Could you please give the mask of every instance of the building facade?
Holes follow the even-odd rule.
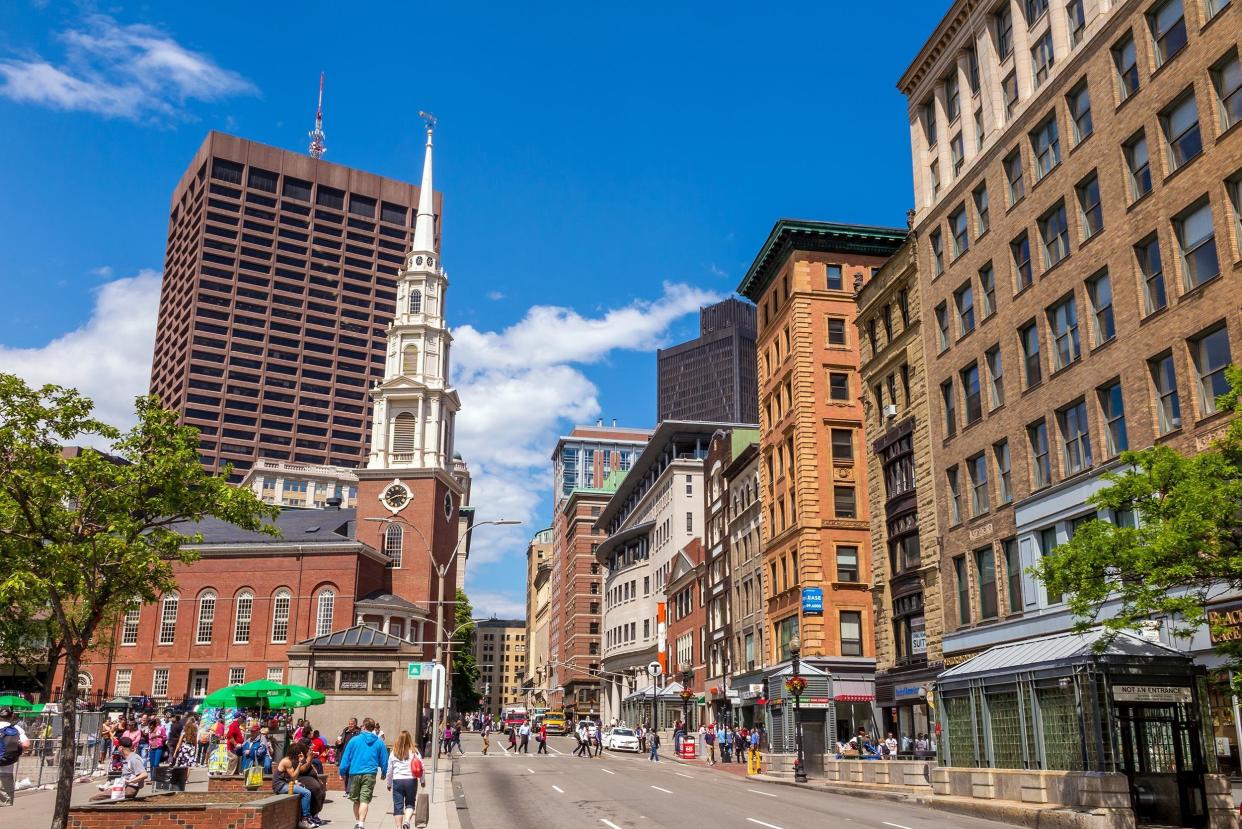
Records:
[[[547,528],[535,534],[528,545],[526,553],[526,626],[527,662],[524,667],[523,680],[526,688],[531,689],[542,685],[549,666],[550,653],[548,647],[547,628],[548,602],[554,529]]]
[[[848,705],[868,705],[874,693],[874,630],[870,588],[871,558],[867,483],[860,457],[865,445],[858,347],[851,337],[857,311],[855,292],[899,247],[907,232],[903,230],[782,219],[777,222],[738,290],[759,307],[759,345],[761,496],[764,512],[763,549],[767,659],[774,667],[790,659],[790,641],[800,639],[803,662],[841,677],[856,682],[836,710],[837,724],[825,723],[825,740],[871,714],[869,710],[849,711]]]
[[[366,459],[371,427],[371,404],[366,389],[384,377],[387,328],[397,308],[397,279],[410,249],[419,187],[213,131],[207,135],[172,194],[150,390],[200,432],[200,455],[210,469],[231,463],[235,482],[260,458],[345,467],[360,467]]]
[[[478,689],[482,698],[482,711],[499,718],[507,708],[526,705],[523,683],[524,667],[526,663],[526,622],[521,620],[492,619],[476,620],[474,637],[475,659],[479,669]]]
[[[675,703],[668,712],[669,717],[681,720],[690,732],[713,721],[707,698],[707,660],[708,642],[706,634],[707,618],[706,574],[703,542],[696,537],[672,557],[663,597],[667,619],[666,640],[668,644],[668,681],[680,683],[681,689],[689,689],[694,697],[680,700],[680,711]]]
[[[866,443],[862,450],[866,461],[872,537],[872,585],[876,638],[876,702],[882,713],[882,731],[897,735],[902,753],[912,753],[918,739],[935,731],[928,699],[936,676],[943,669],[944,601],[942,593],[943,571],[937,544],[938,535],[921,312],[915,241],[912,236],[859,292],[857,327],[848,333],[860,344]]]
[[[338,507],[353,508],[357,500],[357,477],[352,468],[258,458],[242,477],[241,486],[250,490],[266,503],[279,505],[283,507],[324,508],[330,499],[340,499]]]
[[[727,693],[734,706],[733,722],[750,727],[762,721],[762,709],[757,707],[757,700],[763,696],[763,681],[767,663],[764,573],[762,553],[762,511],[758,434],[753,432],[750,443],[739,449],[735,443],[735,454],[722,473],[728,507],[727,517],[732,595],[730,604],[731,628],[733,634],[732,671]]]
[[[908,99],[915,174],[917,254],[929,394],[934,398],[931,441],[947,601],[945,665],[957,665],[991,645],[1066,631],[1072,621],[1065,604],[1027,571],[1090,518],[1129,523],[1133,515],[1099,513],[1086,501],[1123,450],[1162,444],[1190,453],[1205,448],[1224,424],[1214,399],[1226,386],[1222,372],[1240,346],[1238,310],[1228,298],[1238,289],[1240,188],[1242,184],[1242,101],[1238,55],[1242,11],[1236,4],[1169,1],[1154,3],[1003,4],[994,8],[956,2],[898,84]],[[1212,705],[1218,735],[1234,744],[1223,758],[1236,762],[1237,731],[1231,704],[1218,691]],[[1205,632],[1189,648],[1209,668],[1217,662]],[[1162,642],[1187,649],[1161,629]]]
[[[754,305],[736,298],[731,298],[700,309],[700,335],[695,339],[657,352],[657,421],[670,420],[697,422],[731,422],[754,423],[758,421],[755,349],[756,325]]]

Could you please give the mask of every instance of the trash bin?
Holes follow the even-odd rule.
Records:
[[[688,735],[681,740],[679,748],[679,755],[681,759],[685,759],[692,760],[696,758],[696,754],[697,740],[692,736]]]
[[[152,777],[154,790],[159,791],[169,791],[173,790],[173,768],[168,766],[159,766],[154,769]]]

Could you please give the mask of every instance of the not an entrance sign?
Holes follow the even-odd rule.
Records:
[[[1113,699],[1120,702],[1132,702],[1166,704],[1191,703],[1193,698],[1192,688],[1184,686],[1124,685],[1113,685]]]

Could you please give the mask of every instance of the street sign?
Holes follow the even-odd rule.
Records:
[[[803,613],[823,613],[823,590],[819,587],[807,587],[802,589],[802,609]]]
[[[446,679],[444,666],[436,663],[425,663],[432,666],[430,673],[431,684],[429,698],[429,706],[434,709],[442,709],[447,707],[446,692]]]
[[[408,665],[408,678],[419,680],[431,680],[435,662],[410,662]]]
[[[657,661],[651,661],[647,667],[647,671],[650,676],[657,679],[663,673],[661,664]]]

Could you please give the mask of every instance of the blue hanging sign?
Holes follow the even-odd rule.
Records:
[[[823,610],[823,589],[819,587],[806,587],[802,589],[802,613],[811,613],[822,614]]]

